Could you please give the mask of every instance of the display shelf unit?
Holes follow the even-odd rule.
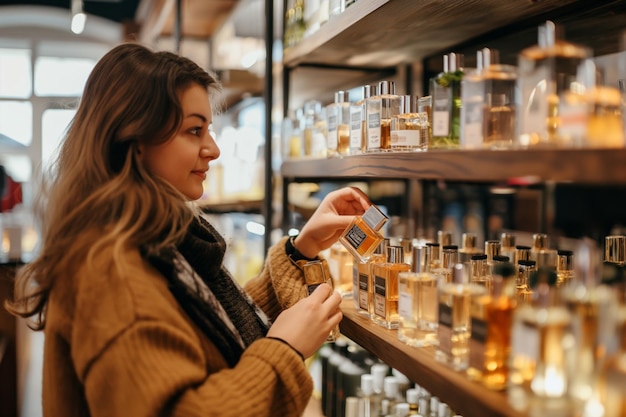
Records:
[[[453,370],[435,360],[435,347],[416,348],[405,344],[399,340],[395,329],[390,330],[376,324],[366,317],[358,314],[352,299],[344,299],[341,306],[343,314],[343,318],[340,324],[340,330],[342,334],[369,351],[375,353],[377,357],[392,367],[398,369],[412,381],[427,389],[432,395],[440,398],[446,402],[452,410],[456,410],[465,417],[522,417],[526,415],[511,407],[504,392],[492,391],[485,388],[477,382],[472,381],[462,373]]]
[[[446,150],[405,153],[395,152],[347,156],[339,158],[302,159],[285,161],[280,169],[285,182],[293,181],[335,179],[348,178],[353,179],[373,177],[395,179],[440,180],[470,182],[507,182],[524,185],[535,183],[554,182],[594,184],[626,184],[626,149],[531,149],[527,150]]]

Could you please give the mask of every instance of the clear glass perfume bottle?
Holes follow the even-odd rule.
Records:
[[[326,157],[326,123],[322,116],[323,112],[321,102],[315,100],[311,100],[304,103],[304,157]]]
[[[374,311],[374,292],[373,265],[376,264],[386,262],[386,249],[389,244],[389,238],[384,238],[379,244],[371,256],[367,260],[358,263],[358,313],[369,318],[373,317]]]
[[[600,251],[595,243],[589,239],[583,239],[576,249],[575,270],[574,276],[570,284],[561,289],[561,296],[573,319],[571,325],[572,331],[575,341],[574,355],[575,371],[571,373],[569,383],[569,394],[573,400],[579,402],[582,408],[586,408],[590,404],[598,403],[600,399],[598,388],[600,384],[600,372],[606,360],[606,356],[610,349],[610,341],[615,331],[615,313],[618,309],[616,294],[612,289],[605,285],[600,285],[602,265]]]
[[[303,271],[308,293],[310,295],[320,284],[324,283],[333,286],[333,281],[327,261],[324,259],[319,259],[305,263],[303,267]],[[334,342],[339,337],[339,328],[337,325],[330,333],[327,339],[330,342]]]
[[[472,298],[486,294],[484,287],[469,283],[464,268],[463,264],[458,263],[453,266],[452,282],[440,284],[438,294],[439,310],[438,345],[435,355],[435,359],[448,365],[454,370],[466,370],[469,365],[469,343],[471,332],[471,319],[470,308]]]
[[[351,104],[349,100],[349,95],[348,91],[339,91],[335,100],[337,104],[337,154],[342,156],[344,155],[348,155],[350,150],[350,118]]]
[[[515,249],[514,260],[514,265],[517,266],[520,260],[530,260],[530,252],[531,248],[530,246],[522,245],[516,245]]]
[[[572,336],[570,332],[571,316],[567,309],[558,300],[556,286],[556,272],[544,269],[534,273],[532,283],[535,296],[531,303],[518,304],[514,314],[511,335],[511,365],[508,390],[510,404],[517,409],[528,409],[531,405],[539,415],[548,415],[546,409],[550,409],[552,413],[561,412],[568,407],[566,395],[568,391],[568,364],[571,359]]]
[[[395,83],[391,81],[381,81],[378,85],[378,94],[366,100],[367,124],[367,132],[368,136],[366,152],[385,152],[390,151],[391,147],[390,133],[391,129],[391,119],[395,116],[401,113],[401,97],[395,94]]]
[[[437,303],[435,301],[437,293],[437,280],[434,275],[423,270],[422,261],[424,248],[416,245],[413,249],[413,262],[411,266],[411,271],[400,272],[398,276],[399,284],[399,309],[400,321],[398,333],[398,339],[411,346],[420,347],[436,344]]]
[[[487,254],[477,254],[472,256],[469,264],[470,270],[470,282],[484,287],[486,289],[487,293],[491,293],[492,282],[492,278],[491,269],[487,261]]]
[[[374,286],[374,313],[373,321],[378,324],[388,329],[398,329],[400,320],[398,309],[399,298],[398,291],[398,273],[410,271],[411,265],[404,263],[402,247],[392,245],[387,247],[387,262],[376,264],[373,265]]]
[[[339,238],[339,242],[343,244],[353,256],[362,262],[369,258],[383,238],[379,231],[388,220],[388,218],[376,205],[371,205],[362,216],[357,216],[345,230]]]
[[[372,85],[365,85],[361,87],[362,99],[353,103],[350,113],[350,149],[349,153],[354,155],[363,153],[365,150],[367,139],[366,108],[366,102],[372,95]]]
[[[425,244],[424,267],[425,272],[431,272],[441,266],[441,253],[440,249],[441,247],[439,243],[432,242],[428,242]]]
[[[519,146],[530,146],[574,145],[571,135],[585,134],[586,106],[582,106],[581,94],[588,86],[585,64],[592,52],[587,48],[564,41],[557,35],[557,28],[553,22],[548,21],[539,28],[538,44],[525,49],[520,52],[518,61],[520,101]]]
[[[421,135],[423,139],[426,144],[426,148],[430,147],[432,133],[431,129],[432,121],[432,96],[428,95],[429,96],[423,96],[418,98],[417,105],[418,106],[417,110],[420,114],[422,118],[422,131]]]
[[[421,135],[422,129],[422,118],[417,109],[416,97],[411,95],[401,96],[401,113],[392,117],[391,122],[391,129],[390,146],[392,151],[421,151],[426,150],[427,143]]]
[[[461,83],[463,75],[463,54],[451,53],[444,57],[444,71],[430,81],[430,94],[433,98],[432,119],[432,140],[431,147],[436,148],[455,148],[459,147],[460,135]]]

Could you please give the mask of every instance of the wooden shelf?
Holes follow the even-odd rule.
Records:
[[[470,380],[466,376],[447,367],[434,359],[435,347],[415,348],[401,342],[397,336],[397,330],[388,330],[371,322],[368,318],[362,316],[357,313],[352,299],[345,299],[341,306],[344,316],[340,326],[341,333],[361,346],[374,354],[390,366],[397,369],[408,377],[412,381],[427,389],[431,394],[443,399],[453,410],[457,410],[465,417],[521,417],[526,415],[512,408],[509,404],[505,393],[488,390],[479,384]]]
[[[375,177],[393,179],[425,179],[470,182],[506,182],[512,185],[521,185],[551,181],[559,183],[574,183],[603,185],[616,184],[626,184],[626,149],[538,149],[536,150],[505,150],[499,151],[477,150],[466,150],[432,151],[408,153],[387,153],[347,156],[340,158],[290,160],[283,162],[281,170],[283,178],[293,181],[335,179],[351,179]]]
[[[414,61],[500,28],[531,18],[542,18],[546,14],[576,3],[576,0],[546,0],[538,2],[528,1],[476,0],[454,1],[428,0],[359,0],[339,15],[334,16],[317,31],[294,46],[285,50],[283,56],[283,64],[289,67],[306,64],[340,65],[350,67],[366,66],[383,68]]]

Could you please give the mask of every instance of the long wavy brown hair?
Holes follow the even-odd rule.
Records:
[[[10,313],[29,319],[32,328],[39,330],[45,328],[45,312],[50,292],[56,281],[65,278],[73,265],[90,260],[104,246],[114,247],[113,264],[118,268],[124,268],[121,255],[123,249],[135,247],[146,253],[153,253],[180,240],[189,224],[197,213],[181,193],[168,183],[146,171],[137,157],[137,144],[159,144],[171,138],[179,128],[182,118],[180,92],[193,84],[203,86],[211,93],[220,90],[215,78],[189,59],[165,51],[155,52],[139,44],[125,43],[112,49],[97,63],[88,79],[75,116],[67,129],[56,159],[42,179],[42,186],[35,205],[35,212],[40,223],[42,240],[37,257],[18,271],[12,300],[7,300],[4,305]],[[75,244],[86,231],[96,231],[96,238],[92,245]]]

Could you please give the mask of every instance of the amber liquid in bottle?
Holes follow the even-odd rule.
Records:
[[[387,262],[379,264],[375,264],[373,268],[374,274],[374,322],[388,329],[398,329],[400,320],[398,309],[399,296],[398,291],[398,276],[400,272],[406,272],[410,270],[410,265],[403,262],[403,258],[402,247],[394,246],[389,246],[387,253]]]

